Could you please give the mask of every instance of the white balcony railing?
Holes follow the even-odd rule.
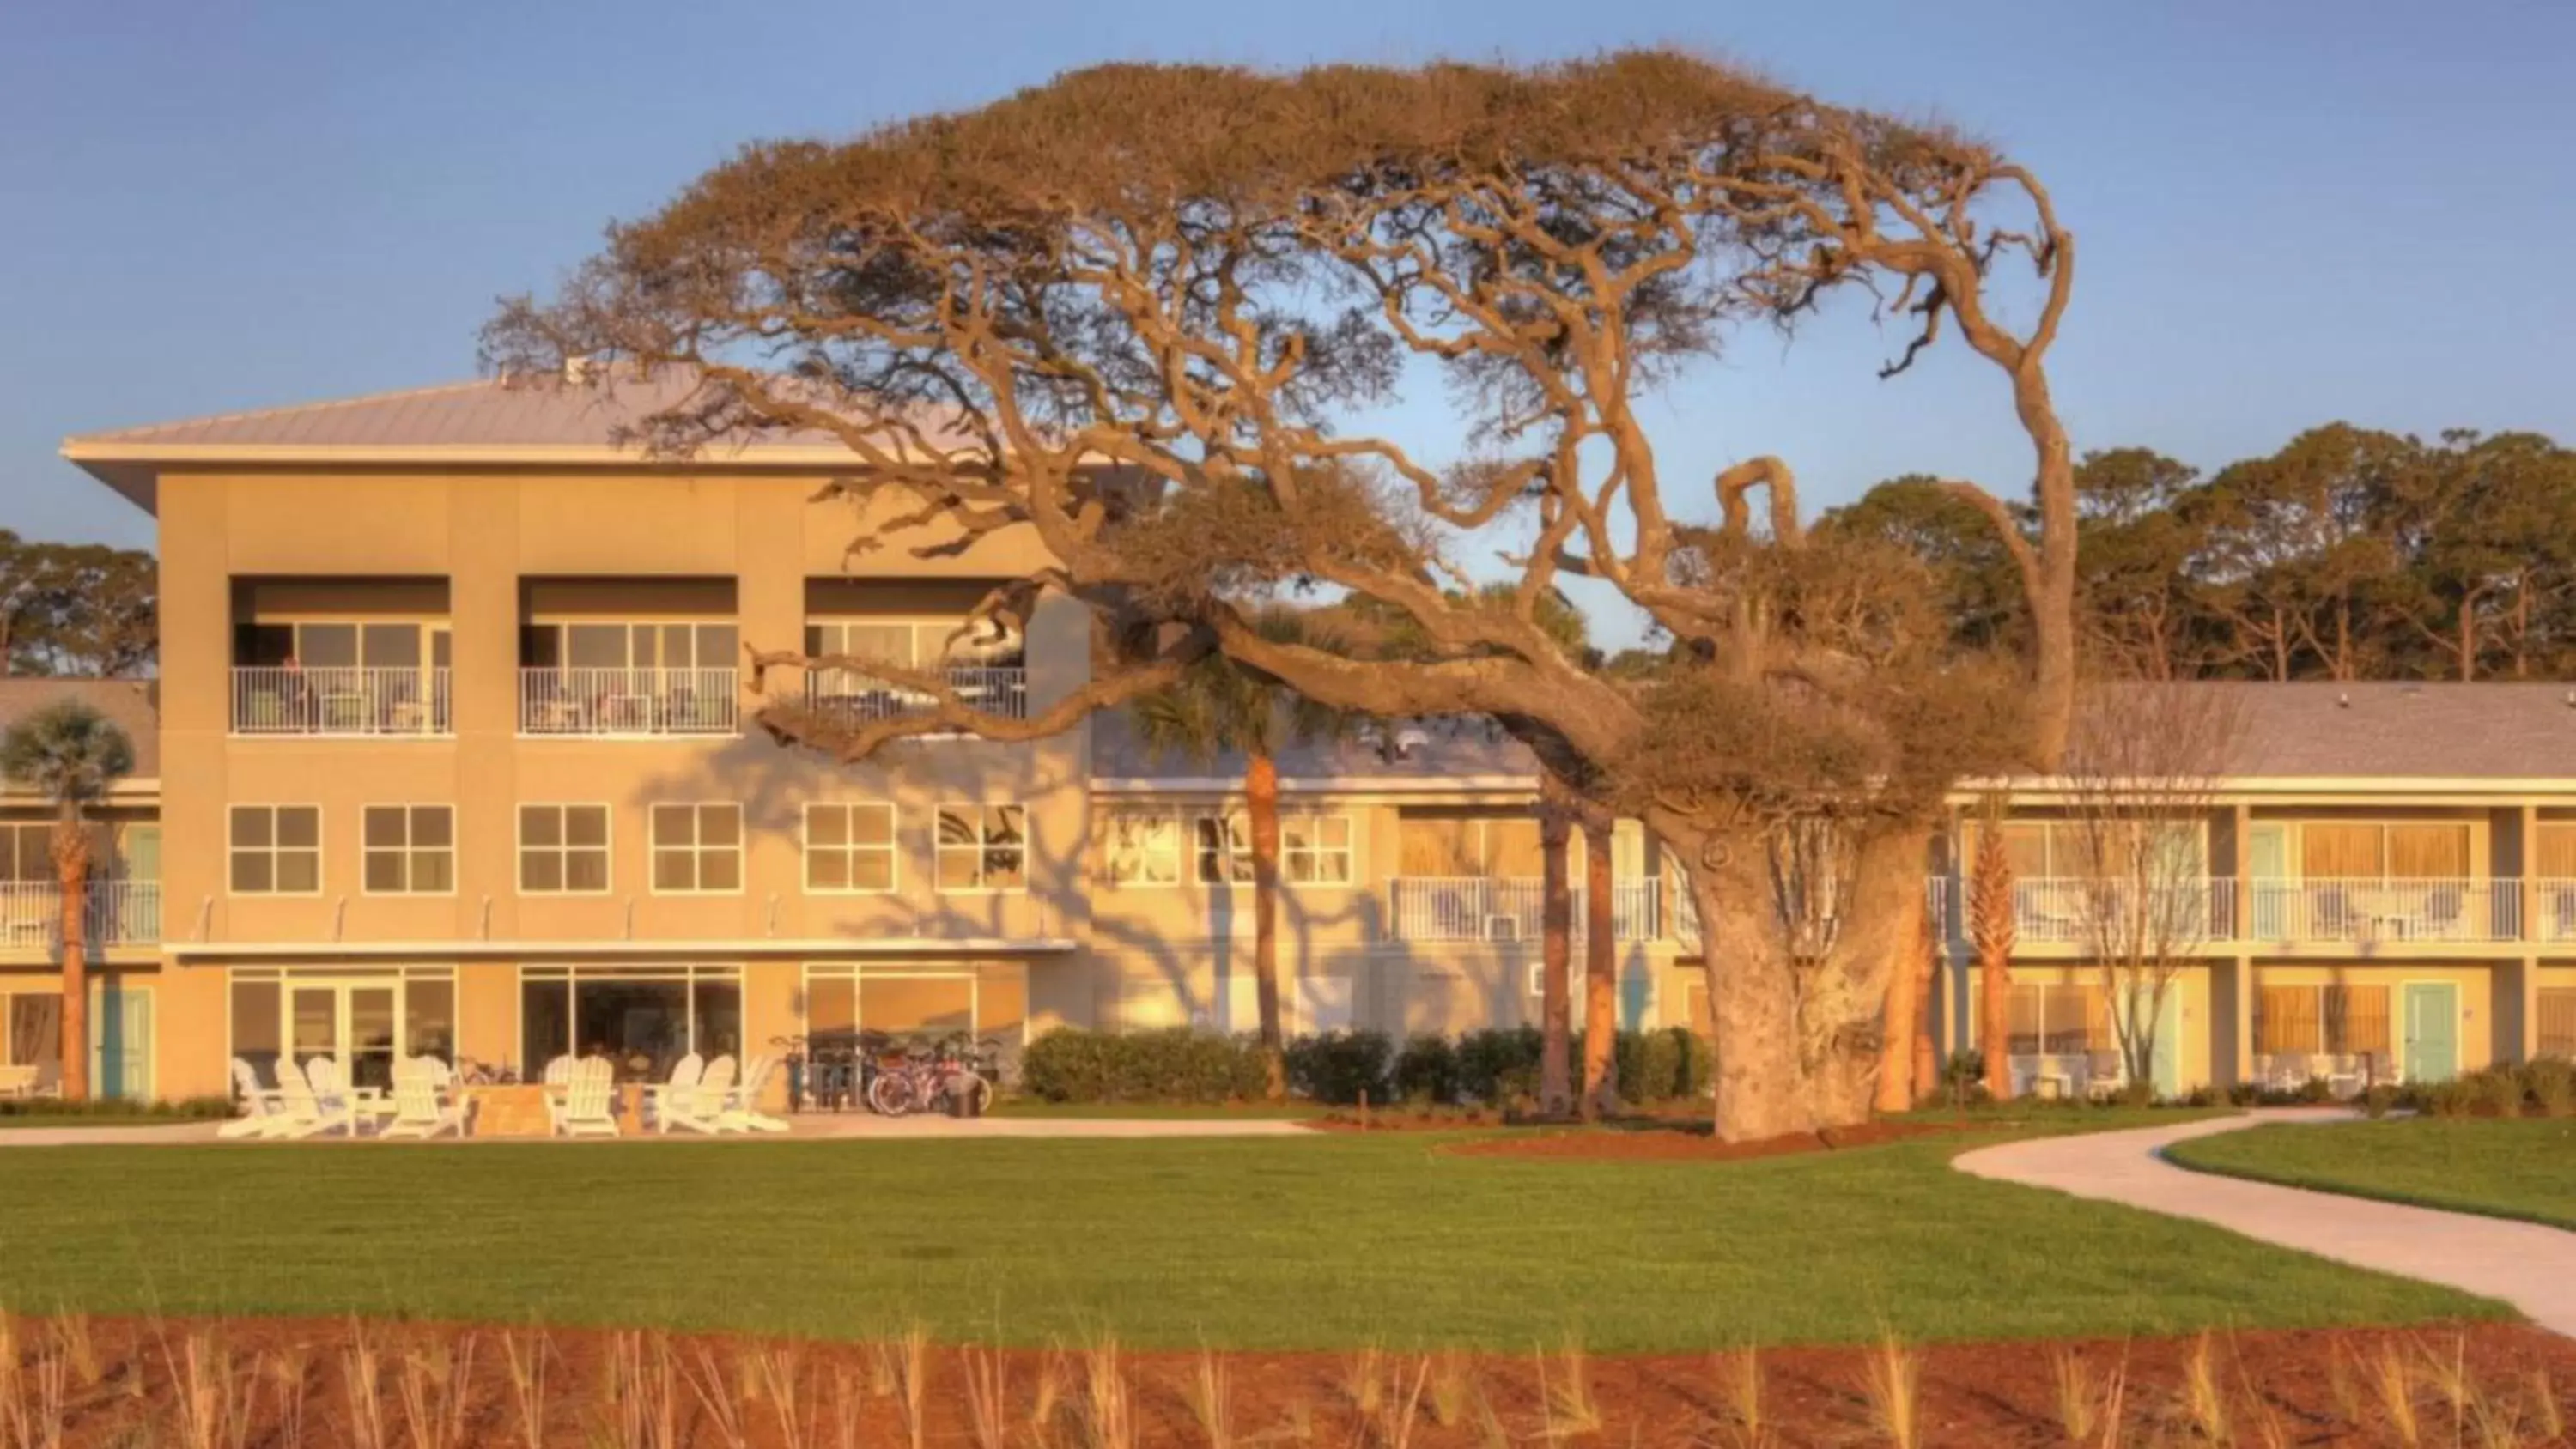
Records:
[[[2501,942],[2521,939],[2521,883],[2514,879],[2346,879],[2252,881],[2250,939],[2260,942]]]
[[[2553,941],[2576,940],[2576,878],[2540,878],[2531,881],[2532,917],[2533,939]]]
[[[933,697],[854,670],[811,670],[805,677],[805,701],[808,708],[852,724],[924,713],[934,706]],[[943,672],[946,682],[965,704],[986,713],[1015,719],[1027,717],[1027,671],[1019,667],[951,668]]]
[[[552,736],[703,736],[736,734],[739,727],[737,672],[734,668],[523,668],[520,673],[519,729],[522,734]]]
[[[232,670],[230,729],[237,735],[315,736],[412,736],[449,734],[453,730],[448,669],[442,668],[237,667]]]
[[[1544,931],[1544,881],[1535,878],[1411,877],[1391,881],[1392,915],[1395,939],[1414,941],[1513,941],[1541,939]],[[1660,931],[1660,882],[1650,878],[1615,881],[1612,904],[1614,937],[1623,940],[1655,939]],[[1578,939],[1587,933],[1586,889],[1572,888],[1573,933]]]
[[[86,940],[91,949],[114,945],[155,943],[161,939],[161,887],[159,881],[105,880],[90,884],[84,914]],[[60,886],[51,882],[0,882],[0,947],[52,950],[59,944],[62,908]]]
[[[2207,942],[2231,939],[2234,935],[2235,881],[2222,878],[2159,882],[2108,879],[2032,877],[2013,882],[2016,934],[2020,942],[2094,947],[2126,953],[2141,950],[2187,950]],[[1944,913],[1944,924],[1957,919],[1965,929],[1966,913]]]

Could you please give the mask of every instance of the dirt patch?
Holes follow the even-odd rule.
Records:
[[[1106,1443],[1134,1446],[1409,1444],[1448,1449],[1540,1442],[1690,1449],[1741,1442],[1840,1449],[1889,1442],[1870,1388],[1874,1349],[1801,1347],[1742,1354],[1586,1358],[1404,1353],[1102,1353],[1080,1347],[981,1353],[936,1345],[787,1343],[646,1333],[268,1320],[209,1323],[18,1320],[11,1359],[0,1365],[0,1419],[15,1401],[80,1449],[144,1442],[301,1446],[422,1445],[816,1446],[934,1444],[949,1449],[1074,1449]],[[2201,1359],[2238,1443],[2381,1444],[2392,1392],[2419,1412],[2425,1442],[2479,1442],[2480,1425],[2515,1424],[2520,1445],[2559,1444],[2576,1412],[2576,1344],[2526,1327],[2488,1324],[2428,1329],[2251,1333],[2200,1339],[1939,1345],[1912,1353],[1920,1444],[2005,1449],[2066,1444],[2068,1404],[2100,1420],[2114,1404],[2127,1433],[2085,1442],[2208,1442],[2193,1410],[2194,1359]]]
[[[1463,1155],[1524,1157],[1554,1160],[1724,1162],[1872,1146],[1923,1136],[1944,1135],[1978,1124],[1876,1121],[1851,1127],[1737,1143],[1720,1142],[1706,1123],[1643,1122],[1588,1129],[1569,1129],[1460,1143],[1450,1150]]]

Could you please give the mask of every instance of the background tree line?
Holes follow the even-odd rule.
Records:
[[[2209,475],[2143,447],[2089,452],[2075,470],[2082,566],[2077,603],[2083,646],[2102,671],[2149,678],[2227,677],[2272,680],[2576,678],[2576,453],[2539,434],[2447,431],[2434,441],[2336,423],[2304,432],[2274,454],[2234,462]],[[1927,561],[1961,645],[2022,648],[2029,628],[2023,584],[1990,518],[1929,477],[1892,478],[1819,522],[1819,528],[1897,543]]]
[[[0,530],[0,665],[10,675],[116,677],[149,673],[157,661],[157,562],[152,553],[100,545],[29,541],[10,530]]]

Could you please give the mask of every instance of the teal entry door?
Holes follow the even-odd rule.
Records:
[[[2411,1082],[2439,1082],[2453,1079],[2458,1070],[2459,1024],[2458,985],[2447,982],[2411,982],[2403,986],[2404,1078]]]
[[[156,1096],[152,1071],[154,1056],[153,992],[148,986],[128,985],[116,977],[92,977],[89,1030],[91,1039],[91,1092],[99,1099],[151,1100]]]

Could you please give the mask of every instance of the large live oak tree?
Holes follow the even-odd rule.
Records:
[[[1073,74],[970,113],[914,119],[844,143],[763,143],[707,174],[654,218],[619,228],[551,302],[508,305],[487,339],[494,366],[542,371],[575,354],[696,371],[695,395],[640,429],[642,445],[676,455],[745,431],[810,427],[840,437],[861,459],[837,492],[907,499],[899,520],[938,525],[958,541],[1029,529],[1052,561],[985,600],[992,613],[1025,616],[1042,592],[1078,600],[1095,621],[1089,682],[1022,721],[986,716],[934,674],[757,649],[755,668],[866,667],[936,701],[920,716],[851,726],[774,704],[761,721],[779,736],[852,758],[926,731],[1034,738],[1166,685],[1211,649],[1331,707],[1377,716],[1488,715],[1603,805],[1640,815],[1684,865],[1703,925],[1716,1037],[1718,1130],[1736,1140],[1849,1122],[1867,1114],[1888,973],[1900,957],[1938,801],[1959,774],[2058,752],[2074,692],[2075,513],[2070,456],[2044,368],[2072,288],[2074,245],[2038,180],[1988,146],[1949,131],[1828,105],[1725,66],[1650,50],[1546,67],[1330,67],[1282,75],[1213,67],[1112,66]],[[1713,482],[1670,479],[1640,404],[1653,388],[1701,385],[1696,365],[1744,325],[1802,328],[1848,295],[1900,326],[1891,375],[1952,334],[1996,368],[2033,453],[2032,525],[1973,484],[1938,485],[1992,522],[2026,598],[2030,643],[2017,689],[1955,644],[1922,568],[1878,542],[1804,532],[1790,465],[1751,441]],[[1269,638],[1253,625],[1260,602],[1298,593],[1365,601],[1413,620],[1425,655],[1393,661]],[[1657,668],[1606,673],[1550,636],[1541,610],[1567,578],[1598,580],[1671,641]],[[1423,368],[1443,372],[1472,429],[1464,457],[1430,459],[1357,423]]]

